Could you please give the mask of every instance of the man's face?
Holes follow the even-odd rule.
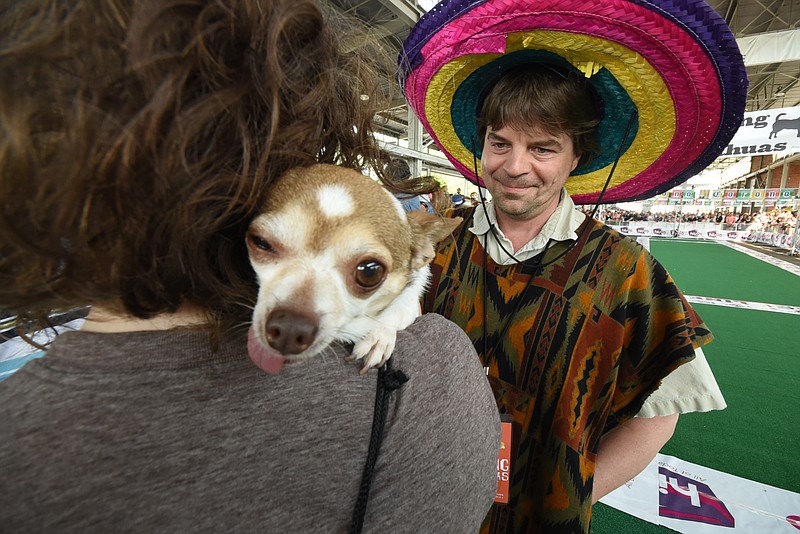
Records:
[[[517,220],[528,220],[540,215],[553,213],[558,203],[561,190],[569,175],[579,162],[579,156],[574,154],[572,139],[565,133],[554,135],[537,128],[522,131],[507,126],[496,130],[488,126],[485,137],[481,163],[483,180],[491,194],[499,218],[506,217]]]

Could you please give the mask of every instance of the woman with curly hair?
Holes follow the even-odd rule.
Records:
[[[0,5],[0,295],[0,309],[15,314],[19,331],[44,326],[54,310],[91,309],[81,330],[59,334],[43,358],[32,360],[0,384],[1,525],[9,531],[344,531],[350,526],[370,440],[376,384],[337,353],[269,376],[252,365],[246,353],[246,331],[257,289],[245,246],[245,229],[267,199],[272,181],[290,169],[320,163],[381,169],[382,159],[372,135],[372,117],[386,97],[390,78],[379,48],[326,5],[307,0],[1,0]],[[484,375],[469,341],[454,324],[431,314],[399,334],[394,359],[410,379],[393,397],[363,523],[370,531],[400,525],[412,531],[466,531],[476,528],[494,498],[499,419]]]

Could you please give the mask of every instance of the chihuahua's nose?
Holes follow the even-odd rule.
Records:
[[[266,322],[266,339],[272,348],[283,354],[297,354],[307,349],[313,342],[317,333],[317,320],[307,315],[286,309],[276,309],[271,312]]]

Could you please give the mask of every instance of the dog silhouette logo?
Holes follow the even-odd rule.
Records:
[[[773,124],[771,132],[768,138],[771,139],[776,138],[778,133],[783,130],[797,130],[797,137],[800,137],[800,116],[793,119],[780,119],[787,114],[785,113],[781,113],[777,115]]]

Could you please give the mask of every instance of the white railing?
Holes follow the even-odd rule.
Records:
[[[790,250],[798,248],[798,244],[794,242],[794,229],[789,229],[789,234],[769,230],[774,227],[764,230],[754,230],[753,225],[741,224],[731,224],[708,222],[680,222],[631,221],[627,222],[606,221],[606,224],[625,235],[647,237],[674,237],[692,239],[704,239],[734,241],[741,241],[753,243],[760,243]]]

